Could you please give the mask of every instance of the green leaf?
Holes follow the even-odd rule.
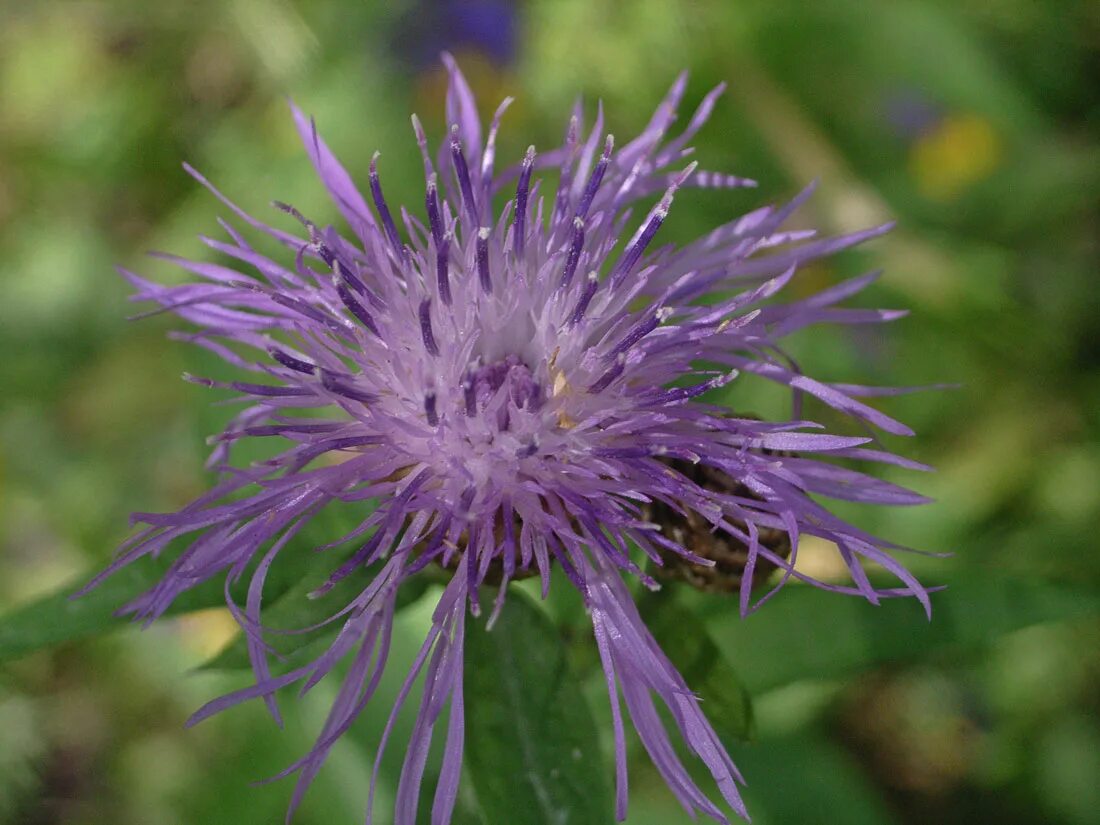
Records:
[[[1100,614],[1100,597],[1077,588],[1030,580],[1011,579],[971,573],[950,583],[947,590],[933,594],[933,617],[929,623],[921,607],[912,599],[888,599],[876,607],[861,599],[802,586],[792,586],[744,621],[732,610],[708,616],[706,622],[721,650],[738,664],[738,671],[753,694],[800,680],[839,677],[884,663],[915,659],[941,652],[987,644],[1009,632],[1035,624]]]
[[[164,561],[144,559],[120,570],[97,587],[79,598],[72,597],[95,573],[90,573],[0,618],[0,661],[17,658],[40,649],[105,633],[127,625],[127,620],[115,614],[121,607],[153,586],[160,580],[168,566]],[[219,576],[178,596],[165,615],[170,616],[225,605],[224,578]],[[310,553],[288,554],[284,563],[274,565],[265,587],[265,596],[277,597],[287,591],[292,584],[300,580],[310,561]],[[238,601],[243,600],[247,582],[247,575],[230,590]]]
[[[689,688],[702,699],[702,706],[707,718],[723,738],[747,741],[753,739],[754,729],[751,697],[735,670],[711,637],[702,620],[692,611],[677,603],[666,593],[646,593],[640,601],[639,608],[647,626],[662,649],[683,676]]]
[[[73,600],[72,595],[92,577],[91,573],[0,618],[0,661],[10,660],[43,648],[96,635],[122,626],[126,623],[114,614],[120,607],[154,585],[159,580],[166,566],[149,559],[123,569],[86,595]],[[221,581],[206,583],[180,596],[169,612],[178,613],[224,604]]]
[[[612,803],[595,726],[580,682],[569,669],[566,653],[551,621],[525,593],[513,588],[494,628],[487,632],[483,622],[470,623],[467,630],[465,672],[467,763],[481,809],[487,822],[521,822],[525,825],[603,825],[611,819]]]
[[[93,636],[123,627],[127,622],[116,615],[118,609],[156,584],[169,566],[171,560],[146,558],[137,561],[119,571],[79,599],[71,597],[99,571],[92,571],[51,593],[0,617],[0,662],[26,655],[40,649]],[[265,584],[265,598],[276,599],[299,582],[319,560],[312,549],[345,534],[370,512],[361,505],[356,513],[346,507],[330,506],[318,514],[282,552],[270,571]],[[219,575],[179,595],[165,614],[170,616],[224,605],[224,575]],[[238,603],[243,601],[249,577],[247,573],[230,589]],[[334,548],[327,552],[337,557],[342,551]],[[333,563],[326,559],[326,569]]]
[[[891,812],[881,792],[853,758],[840,746],[812,731],[803,731],[798,736],[770,739],[761,746],[736,748],[731,754],[747,781],[744,793],[747,806],[755,821],[773,823],[842,822],[846,825],[894,825],[898,820]]]
[[[295,583],[263,610],[263,624],[268,628],[294,630],[317,625],[344,607],[370,583],[377,568],[361,570],[349,576],[320,598],[310,598],[309,594],[318,588],[327,577],[307,577]],[[288,671],[306,662],[330,642],[341,625],[340,621],[310,634],[268,634],[267,641],[282,658],[272,669],[275,673]],[[239,634],[227,645],[197,670],[222,670],[249,669],[251,665],[244,635]],[[400,610],[416,602],[427,590],[429,583],[427,576],[419,575],[402,584],[397,594],[396,609]]]

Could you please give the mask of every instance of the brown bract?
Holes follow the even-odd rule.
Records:
[[[660,501],[653,501],[645,507],[645,517],[660,526],[665,535],[698,556],[714,562],[713,567],[692,562],[671,551],[660,549],[663,566],[653,566],[653,573],[659,580],[684,582],[701,591],[716,593],[733,593],[739,590],[748,558],[748,548],[744,543],[726,532],[716,531],[708,520],[685,503],[683,513]],[[705,489],[725,494],[760,500],[758,496],[721,469],[680,459],[661,459],[670,467]],[[780,557],[789,558],[791,551],[790,537],[783,529],[761,527],[759,531],[759,543]],[[758,555],[753,576],[753,589],[764,583],[777,566],[768,559]],[[733,521],[738,527],[745,529],[745,524]]]

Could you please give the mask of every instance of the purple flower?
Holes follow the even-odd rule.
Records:
[[[149,622],[183,592],[212,577],[251,577],[244,605],[226,598],[247,639],[257,683],[199,709],[192,721],[260,696],[278,718],[274,692],[297,681],[307,691],[346,658],[351,662],[315,747],[285,773],[299,772],[292,812],[328,753],[373,695],[386,660],[399,587],[432,563],[451,573],[427,636],[390,716],[379,754],[418,674],[427,684],[401,774],[394,821],[412,824],[433,727],[449,701],[450,715],[432,822],[450,821],[463,751],[463,640],[467,612],[479,615],[479,584],[497,585],[491,622],[515,577],[538,575],[546,592],[555,565],[585,597],[606,677],[614,723],[618,818],[625,817],[627,793],[622,699],[647,751],[683,807],[726,823],[727,815],[693,781],[674,750],[654,699],[661,700],[687,746],[708,767],[727,805],[744,817],[739,774],[690,690],[642,623],[623,574],[656,586],[639,563],[711,565],[646,516],[657,508],[701,520],[746,551],[739,606],[747,614],[792,578],[870,600],[911,594],[929,608],[927,591],[891,554],[899,548],[843,522],[817,502],[816,496],[890,505],[921,503],[922,497],[834,462],[840,459],[922,468],[854,437],[829,434],[798,411],[807,394],[869,428],[909,436],[910,429],[857,399],[900,391],[819,381],[801,373],[779,346],[781,336],[817,323],[859,324],[892,321],[900,312],[836,307],[876,279],[873,272],[790,304],[772,301],[803,263],[881,235],[887,226],[832,239],[781,228],[811,190],[784,206],[762,208],[730,221],[683,248],[659,243],[660,228],[680,189],[753,187],[752,181],[698,169],[688,144],[707,119],[722,88],[708,94],[681,134],[669,136],[687,79],[680,77],[639,137],[620,145],[605,133],[602,110],[589,130],[574,115],[562,145],[496,173],[494,144],[508,99],[483,133],[471,90],[450,57],[446,113],[452,129],[433,158],[418,120],[413,120],[427,178],[423,213],[388,206],[374,158],[365,192],[357,187],[298,108],[293,113],[307,152],[352,234],[316,225],[287,205],[279,229],[244,213],[188,167],[242,222],[286,247],[286,254],[269,258],[226,221],[227,240],[203,239],[237,267],[171,258],[198,281],[165,287],[125,271],[141,301],[153,301],[199,327],[188,338],[257,377],[248,381],[189,380],[237,391],[246,406],[217,440],[212,459],[222,478],[213,489],[174,514],[136,514],[145,525],[100,579],[143,556],[156,556],[179,538],[186,544],[158,585],[126,608]],[[362,541],[316,595],[370,564],[378,570],[369,585],[329,617],[340,632],[318,658],[283,675],[273,676],[260,606],[266,573],[304,524],[332,502],[365,502],[380,502],[343,541]],[[747,372],[791,388],[794,419],[764,422],[705,401],[705,395]],[[815,581],[794,566],[801,535],[831,541],[852,576],[849,586]],[[288,441],[274,458],[242,468],[229,464],[229,446],[240,439]],[[876,590],[864,570],[868,563],[893,573],[900,586]],[[700,483],[699,467],[732,481],[725,487]],[[765,576],[778,568],[777,581],[753,604]],[[656,194],[656,206],[634,214],[634,204]]]
[[[401,18],[392,41],[393,57],[417,70],[437,67],[439,51],[444,47],[461,54],[473,53],[489,59],[498,67],[510,66],[515,57],[519,11],[514,0],[417,0]]]

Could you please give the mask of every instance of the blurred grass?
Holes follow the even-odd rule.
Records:
[[[1100,588],[1100,368],[1100,308],[1096,297],[1100,100],[1095,81],[1100,12],[1089,2],[956,2],[561,0],[480,4],[514,16],[516,60],[500,65],[490,36],[449,17],[456,3],[405,1],[391,4],[232,0],[226,3],[46,2],[0,6],[0,375],[0,610],[18,605],[110,557],[125,532],[128,511],[176,508],[204,487],[203,440],[228,414],[177,377],[202,357],[164,339],[170,319],[124,323],[131,310],[114,263],[167,279],[177,275],[141,256],[149,248],[202,255],[197,239],[226,211],[179,170],[188,159],[245,207],[263,215],[271,198],[292,201],[320,220],[334,217],[299,147],[282,98],[289,95],[310,112],[353,174],[362,177],[374,148],[382,149],[389,196],[417,204],[421,183],[407,118],[412,109],[439,135],[442,85],[438,67],[408,57],[456,47],[487,108],[506,92],[519,97],[502,136],[502,157],[557,141],[575,93],[603,98],[617,136],[639,128],[678,70],[692,69],[688,106],[723,79],[731,89],[696,143],[704,164],[759,179],[761,189],[680,197],[666,229],[684,240],[720,219],[792,193],[814,177],[822,183],[799,221],[836,232],[895,217],[900,229],[864,250],[817,265],[799,277],[814,287],[880,265],[888,272],[868,300],[913,311],[884,335],[816,330],[794,346],[807,369],[836,380],[915,384],[952,380],[963,388],[883,402],[921,434],[901,450],[939,468],[934,476],[886,473],[939,500],[931,507],[888,513],[853,507],[848,515],[907,544],[957,554],[920,568],[928,581],[1023,579],[1095,600]],[[909,654],[845,677],[811,678],[758,696],[758,743],[737,747],[757,822],[1095,823],[1100,752],[1100,629],[1094,617],[1043,623],[951,654]],[[280,819],[289,788],[253,789],[246,783],[281,769],[307,746],[325,697],[291,712],[283,734],[250,707],[186,733],[181,722],[199,703],[244,678],[183,675],[226,639],[226,624],[217,612],[25,658],[0,673],[0,823],[266,823]],[[340,744],[298,822],[356,821],[365,798],[371,736]],[[681,821],[643,755],[634,759],[632,824]],[[738,385],[735,402],[767,411],[767,393]],[[412,614],[402,638],[415,639],[424,617]],[[952,621],[967,622],[966,604],[954,602]]]

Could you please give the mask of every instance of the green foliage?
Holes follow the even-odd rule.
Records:
[[[957,653],[993,642],[1012,631],[1040,623],[1100,616],[1100,596],[1078,587],[1035,581],[974,574],[955,577],[946,590],[933,595],[933,619],[928,622],[922,609],[912,600],[885,600],[877,608],[858,598],[840,596],[809,587],[792,587],[745,621],[728,609],[715,610],[705,623],[723,653],[737,664],[738,671],[754,694],[799,680],[837,678],[886,664],[918,660],[938,654]]]
[[[465,669],[467,766],[486,822],[521,822],[532,825],[553,825],[564,822],[595,825],[607,822],[612,805],[596,727],[583,694],[582,685],[570,670],[565,650],[553,624],[530,598],[518,591],[511,593],[494,628],[487,630],[483,620],[468,622]]]
[[[804,735],[769,739],[766,747],[736,750],[733,754],[747,780],[746,798],[755,821],[767,825],[818,822],[824,823],[842,822],[846,825],[894,825],[899,821],[891,812],[882,796],[872,785],[848,753],[824,737],[811,732]]]
[[[120,627],[124,623],[115,613],[121,606],[150,588],[159,580],[165,568],[150,561],[136,564],[124,569],[82,598],[72,598],[86,580],[61,588],[0,618],[0,661],[17,658],[40,649],[93,636]],[[209,581],[182,597],[172,611],[179,612],[215,606],[223,603],[222,586],[218,581]]]
[[[43,648],[92,636],[121,627],[125,622],[116,614],[121,607],[153,587],[161,579],[170,564],[166,558],[147,558],[129,564],[83,595],[74,596],[93,577],[93,573],[0,617],[0,662],[19,657]],[[330,505],[319,513],[286,548],[271,567],[265,582],[264,597],[270,602],[284,596],[282,613],[271,617],[278,621],[300,618],[319,620],[328,614],[320,614],[332,601],[311,603],[308,607],[301,606],[298,598],[323,583],[324,579],[314,580],[318,574],[314,547],[331,542],[356,526],[356,518],[365,518],[374,506],[369,504],[355,509],[339,504]],[[224,580],[215,578],[203,582],[179,595],[165,613],[171,616],[225,605]],[[250,577],[247,571],[230,589],[230,596],[240,605],[244,601]],[[362,582],[362,578],[353,577],[344,583],[344,593]],[[335,547],[327,552],[339,562],[341,550]]]
[[[280,629],[293,631],[314,627],[324,622],[345,606],[369,584],[377,568],[358,570],[340,582],[320,599],[309,596],[324,582],[313,576],[306,576],[273,599],[263,611],[264,625],[273,631],[266,638],[280,658],[275,672],[290,671],[315,657],[326,644],[330,642],[342,624],[339,620],[308,634],[279,634]],[[242,633],[200,668],[204,670],[245,670],[251,666],[246,642]],[[400,610],[414,603],[424,595],[430,583],[422,574],[404,583],[397,593],[396,609]]]
[[[680,605],[667,593],[647,593],[642,598],[640,609],[642,617],[662,649],[677,668],[689,686],[702,700],[707,718],[725,740],[750,740],[755,736],[751,697],[729,659],[713,640],[707,627],[695,612]]]
[[[880,265],[887,275],[861,301],[913,310],[886,334],[816,328],[790,344],[804,369],[841,381],[893,384],[957,381],[963,390],[874,400],[921,434],[898,449],[939,468],[929,477],[883,468],[888,480],[915,485],[939,503],[903,512],[846,507],[865,527],[919,548],[956,550],[956,558],[921,570],[926,582],[946,582],[930,624],[913,602],[866,603],[796,586],[744,621],[730,600],[659,598],[645,607],[655,632],[728,741],[747,728],[746,690],[756,705],[755,744],[734,746],[758,825],[819,821],[1092,825],[1100,734],[1097,718],[1100,468],[1095,290],[1100,98],[1094,80],[1096,3],[1014,0],[826,0],[822,3],[530,0],[519,7],[519,63],[470,73],[486,114],[504,93],[517,96],[501,130],[500,163],[556,142],[576,91],[605,101],[609,129],[622,138],[643,125],[677,70],[690,68],[689,107],[721,80],[730,88],[695,143],[703,165],[759,179],[759,190],[684,192],[661,231],[662,242],[682,240],[821,179],[799,220],[832,233],[895,217],[899,229],[865,249],[799,273],[792,295]],[[150,248],[210,257],[196,237],[228,212],[178,169],[188,159],[233,197],[263,217],[272,198],[293,202],[322,223],[334,218],[286,115],[286,95],[309,110],[356,180],[363,181],[374,148],[384,152],[387,196],[418,211],[424,179],[406,119],[416,109],[432,135],[442,134],[439,76],[407,62],[407,53],[443,46],[410,41],[408,22],[447,4],[408,0],[395,4],[249,0],[10,5],[0,15],[0,348],[0,720],[0,822],[269,824],[283,816],[286,787],[248,789],[248,783],[283,768],[308,747],[330,695],[320,684],[311,703],[286,702],[287,730],[279,732],[253,707],[184,732],[181,721],[200,703],[242,684],[243,649],[216,608],[121,639],[93,639],[125,624],[112,612],[156,582],[164,563],[143,561],[77,601],[67,596],[109,561],[131,510],[174,510],[205,489],[204,442],[232,413],[177,376],[222,367],[166,337],[168,317],[125,325],[127,291],[112,263],[170,282],[177,273],[142,256]],[[358,821],[373,753],[397,686],[389,680],[325,768],[296,821],[300,825]],[[909,760],[888,779],[869,770],[869,746],[853,741],[837,705],[901,683],[925,672],[966,697],[957,709],[938,695],[904,727],[883,726],[889,747]],[[329,599],[302,599],[317,584],[313,548],[340,535],[341,524],[322,521],[275,568],[264,597],[271,626],[296,627],[329,612]],[[586,616],[557,586],[552,607],[579,687],[560,693],[568,703],[602,688]],[[630,825],[672,825],[686,820],[633,742]],[[399,616],[388,679],[399,682],[430,621],[426,598]],[[766,415],[789,415],[789,398],[749,380],[730,385],[719,402]],[[516,752],[501,747],[462,790],[501,805],[485,772],[515,776]],[[920,732],[940,733],[933,709],[979,742],[961,758],[953,740],[929,750]],[[376,822],[384,823],[401,756],[400,724],[383,768]],[[172,615],[221,605],[220,582],[181,595]],[[775,700],[809,687],[826,697],[803,715],[775,711]],[[553,660],[560,650],[527,601],[514,609]],[[471,623],[469,645],[507,640],[507,614],[489,635]],[[593,703],[580,728],[608,731],[605,703]],[[588,744],[583,767],[603,781],[612,775]],[[515,810],[493,809],[496,821],[522,822]],[[812,401],[805,415],[836,424]],[[485,709],[467,686],[472,715]]]

